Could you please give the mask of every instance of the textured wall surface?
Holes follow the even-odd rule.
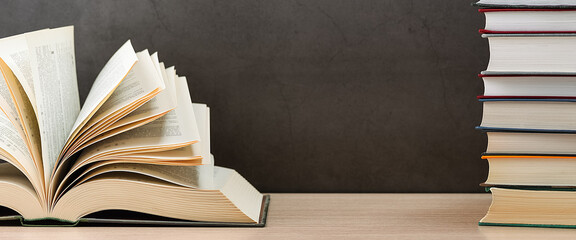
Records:
[[[486,145],[486,136],[473,128],[481,122],[481,104],[474,98],[482,92],[482,81],[475,75],[485,68],[488,60],[488,43],[476,31],[483,26],[483,16],[467,1],[316,0],[158,1],[0,1],[0,37],[46,28],[75,25],[77,69],[82,102],[86,96],[96,76],[107,60],[127,39],[131,39],[136,50],[148,49],[159,52],[161,59],[169,65],[175,65],[179,74],[187,76],[194,102],[208,103],[212,112],[212,146],[217,164],[236,169],[260,190],[266,192],[478,192],[483,190],[477,185],[487,176],[487,163],[479,158]]]

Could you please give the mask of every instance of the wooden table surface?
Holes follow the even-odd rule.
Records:
[[[477,222],[485,213],[490,203],[490,194],[272,194],[268,222],[266,228],[169,228],[115,227],[111,228],[97,227],[69,227],[47,228],[25,227],[0,227],[0,239],[99,239],[136,239],[140,240],[151,239],[201,239],[205,240],[218,239],[424,239],[553,239],[576,239],[576,229],[562,229],[477,226]]]

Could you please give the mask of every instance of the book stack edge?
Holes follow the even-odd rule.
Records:
[[[482,0],[472,5],[479,7],[479,12],[486,16],[486,27],[479,31],[490,43],[490,61],[486,70],[479,75],[484,81],[485,93],[477,98],[484,106],[482,123],[477,129],[485,131],[488,136],[488,147],[482,158],[488,161],[490,168],[487,180],[480,185],[492,193],[492,203],[485,217],[480,220],[479,225],[504,226],[576,228],[576,195],[576,121],[576,2],[560,0]]]

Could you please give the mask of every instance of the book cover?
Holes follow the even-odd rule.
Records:
[[[572,1],[566,0],[534,0],[530,1],[514,0],[501,1],[495,0],[482,0],[472,4],[472,6],[489,9],[576,9],[576,3]]]
[[[564,130],[544,129],[540,129],[520,128],[508,128],[490,127],[478,126],[474,128],[483,132],[526,132],[547,133],[562,133],[571,134],[576,133],[576,130]]]
[[[523,101],[533,101],[537,100],[546,101],[556,101],[554,100],[560,101],[564,100],[565,101],[569,101],[576,100],[576,97],[568,96],[498,96],[492,95],[488,96],[484,95],[477,96],[478,101],[518,101],[516,100]]]
[[[564,25],[562,25],[556,30],[551,30],[558,26],[557,21],[567,18],[573,19],[573,15],[576,14],[576,9],[531,8],[528,9],[524,8],[504,8],[490,9],[482,8],[477,11],[486,15],[486,28],[492,28],[495,22],[502,24],[502,21],[512,25],[506,26],[507,30],[502,30],[480,29],[478,33],[485,34],[546,34],[569,33],[576,33],[576,30],[572,29],[570,24],[572,20],[565,20]],[[537,16],[531,16],[534,20],[529,24],[521,20],[529,16],[525,16],[518,18],[517,14],[522,14],[525,13],[532,13]],[[545,13],[555,12],[554,17],[556,18],[550,19],[550,16],[540,16]],[[498,13],[499,18],[492,20],[491,13]],[[502,14],[508,14],[512,18],[502,18]],[[504,26],[497,25],[496,27],[501,29]],[[519,28],[523,30],[511,30],[509,29]],[[517,19],[510,23],[510,19]]]
[[[518,227],[531,227],[554,228],[576,228],[576,224],[573,224],[574,221],[564,219],[560,221],[543,220],[541,219],[519,218],[519,220],[508,220],[498,221],[494,214],[495,208],[503,208],[499,206],[501,198],[507,198],[513,196],[503,196],[511,193],[516,194],[520,194],[512,199],[519,208],[515,210],[527,214],[527,216],[533,216],[537,218],[542,215],[540,211],[550,212],[550,214],[559,214],[564,215],[572,213],[557,203],[565,202],[570,202],[576,192],[576,188],[566,187],[555,187],[549,186],[545,187],[535,186],[504,186],[484,185],[485,189],[493,193],[492,203],[488,212],[484,218],[479,221],[478,226],[495,226]],[[530,195],[538,196],[542,197],[551,194],[559,194],[563,196],[562,198],[551,197],[556,202],[544,205],[539,203],[532,198],[525,196]],[[540,206],[545,209],[535,209]]]
[[[543,102],[576,102],[576,97],[544,96],[477,96],[477,99],[481,102],[485,102],[508,101],[512,101],[519,102],[517,101],[530,102],[538,101]]]
[[[500,76],[508,76],[512,77],[517,76],[576,76],[576,72],[545,72],[523,71],[481,71],[481,73],[477,76],[481,77]]]

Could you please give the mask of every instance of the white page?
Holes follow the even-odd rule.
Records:
[[[36,101],[38,122],[40,130],[42,153],[42,159],[44,168],[45,180],[47,182],[61,150],[65,143],[69,133],[80,110],[79,98],[76,75],[74,47],[74,37],[73,26],[34,32],[25,35],[29,47],[30,59]]]
[[[73,136],[73,131],[77,130],[86,123],[89,118],[93,115],[104,102],[112,93],[129,72],[130,70],[138,60],[137,56],[132,46],[130,41],[127,41],[110,59],[98,75],[74,124],[69,136]]]
[[[12,156],[23,167],[22,171],[30,178],[37,175],[37,170],[25,142],[14,127],[8,118],[4,113],[0,111],[0,136],[2,136],[0,139],[0,149],[2,149]],[[40,179],[29,179],[33,182]]]
[[[41,31],[48,31],[46,30],[39,30],[39,31],[13,36],[6,38],[0,39],[0,56],[10,68],[16,76],[26,93],[36,113],[37,111],[35,93],[32,71],[30,64],[30,58],[27,40],[26,39],[26,34],[36,34]]]
[[[22,172],[33,186],[37,195],[38,195],[40,199],[45,199],[44,189],[39,170],[36,166],[28,149],[25,142],[4,113],[0,110],[0,137],[0,155],[2,155],[2,159],[7,161]]]
[[[16,111],[15,112],[15,116],[9,117],[9,120],[19,122],[13,125],[19,133],[21,137],[25,142],[37,169],[41,171],[43,165],[40,152],[41,148],[40,130],[39,129],[37,119],[32,105],[27,97],[24,89],[11,70],[3,61],[0,61],[0,70],[2,73],[2,77],[4,80],[5,86],[9,92],[12,101],[12,105]]]
[[[172,146],[185,144],[194,142],[200,139],[197,127],[192,104],[188,90],[187,84],[185,80],[176,80],[176,85],[178,104],[177,108],[164,116],[152,122],[140,127],[99,142],[87,148],[83,151],[75,165],[76,166],[93,157],[109,151],[117,151],[133,149],[152,148],[158,146]]]
[[[199,188],[204,189],[210,189],[214,187],[214,164],[213,159],[210,152],[210,128],[209,109],[206,104],[202,104],[194,103],[193,106],[199,133],[200,135],[200,142],[192,145],[195,151],[201,152],[202,160],[202,166],[197,166],[198,180],[197,179]]]
[[[98,110],[90,120],[90,122],[96,122],[118,110],[141,99],[155,90],[159,89],[161,90],[165,89],[164,81],[162,79],[157,73],[153,63],[150,58],[147,49],[138,53],[137,52],[138,62],[132,69],[126,77],[110,97]]]
[[[157,56],[157,53],[153,53],[150,57],[157,72],[159,79],[163,79],[162,80],[165,86],[165,89],[152,99],[117,122],[113,124],[110,128],[110,130],[143,120],[147,118],[161,114],[174,109],[178,105],[175,98],[176,94],[175,84],[173,80],[164,79],[162,72],[165,69],[160,69],[160,67]]]
[[[145,50],[137,53],[138,61],[133,67],[124,79],[109,97],[89,120],[84,127],[78,138],[79,142],[73,144],[77,144],[86,142],[93,138],[97,132],[104,130],[115,123],[109,119],[115,118],[120,119],[125,117],[130,113],[125,110],[131,106],[146,105],[142,101],[154,95],[161,94],[165,88],[164,82],[157,72],[150,58],[149,51]],[[73,150],[77,151],[78,149]]]
[[[18,111],[14,102],[8,86],[6,80],[2,74],[0,74],[0,108],[12,123],[16,129],[20,134],[23,138],[25,136],[24,129],[18,117],[19,116]]]
[[[136,163],[117,163],[101,162],[103,163],[98,163],[92,166],[85,172],[72,182],[71,186],[78,185],[97,175],[112,172],[130,172],[144,175],[170,182],[182,186],[192,188],[198,188],[199,186],[197,181],[198,169],[196,166],[174,166],[160,165]]]
[[[157,71],[158,76],[164,83],[165,89],[149,101],[108,127],[106,131],[100,134],[89,141],[83,144],[82,148],[102,140],[132,129],[154,120],[172,110],[176,108],[177,104],[175,99],[176,93],[175,84],[173,80],[169,81],[162,76],[166,75],[161,73],[165,71],[165,69],[160,69],[160,67],[157,56],[157,53],[153,53],[150,57]]]
[[[212,164],[210,157],[210,136],[209,109],[206,104],[193,103],[193,106],[199,133],[201,139],[199,143],[193,145],[198,145],[199,149],[198,150],[204,158],[203,160],[203,164]]]
[[[111,96],[113,92],[127,75],[138,60],[137,56],[131,44],[130,40],[129,40],[121,46],[108,61],[95,80],[89,93],[78,115],[68,136],[64,147],[61,153],[64,153],[72,144],[80,130],[97,111],[100,106]],[[58,173],[53,170],[55,181],[50,184],[50,191],[54,190],[58,180],[57,180],[62,173],[61,169],[58,169]],[[66,159],[58,159],[62,161]]]

